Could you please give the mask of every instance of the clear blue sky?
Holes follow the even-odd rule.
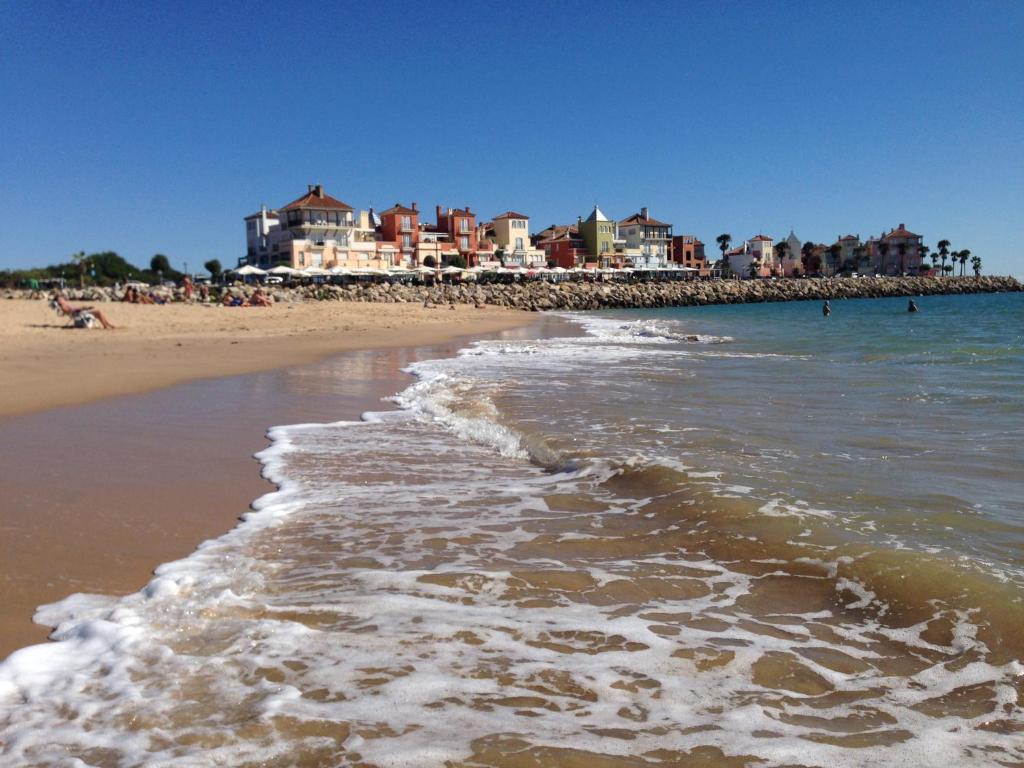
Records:
[[[641,207],[712,244],[721,231],[742,239],[760,233],[829,242],[848,232],[866,237],[904,222],[931,246],[943,237],[982,256],[986,272],[1024,274],[1019,245],[1024,208],[1024,2],[906,2],[472,3],[56,3],[5,1],[0,32],[0,268],[59,262],[75,251],[115,250],[140,265],[158,251],[193,269],[211,257],[232,265],[245,248],[242,217],[264,204],[282,206],[315,182],[357,208],[415,201],[422,207],[468,205],[488,217],[510,208],[531,215],[533,230],[586,215],[596,201],[610,217],[623,218]]]

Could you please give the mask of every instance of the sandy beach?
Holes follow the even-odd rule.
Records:
[[[188,555],[200,542],[228,531],[254,498],[271,490],[251,455],[265,446],[268,426],[303,421],[356,419],[364,410],[388,407],[381,399],[405,387],[411,378],[399,370],[417,359],[453,354],[473,336],[503,332],[524,333],[537,316],[511,311],[347,304],[283,305],[267,310],[187,306],[104,305],[118,330],[65,330],[43,301],[0,302],[0,461],[2,465],[0,535],[0,659],[21,646],[44,641],[49,630],[30,621],[37,607],[76,592],[126,595],[145,584],[156,565]]]
[[[346,350],[426,345],[470,334],[484,334],[527,325],[536,319],[527,313],[499,308],[462,306],[427,309],[418,304],[373,304],[333,302],[279,304],[269,308],[227,308],[215,305],[177,304],[159,306],[113,303],[98,305],[118,328],[112,331],[72,329],[42,301],[10,300],[0,304],[0,417],[90,401],[114,395],[146,391],[197,378],[231,375],[306,363]]]

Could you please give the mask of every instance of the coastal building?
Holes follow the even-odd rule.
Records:
[[[529,233],[529,216],[511,211],[507,211],[495,217],[484,233],[484,237],[495,245],[496,253],[507,266],[534,267],[543,266],[546,261],[545,251],[533,245]]]
[[[607,218],[596,204],[588,219],[578,221],[577,227],[579,235],[583,242],[588,256],[594,257],[595,261],[585,260],[585,263],[595,263],[602,267],[610,267],[615,255],[616,226],[614,222]]]
[[[732,249],[725,254],[730,268],[734,275],[742,278],[755,277],[769,277],[780,273],[779,265],[775,259],[773,238],[762,234],[758,234],[746,241],[739,247]]]
[[[274,212],[263,211],[246,218],[247,242],[253,246],[253,251],[247,251],[246,261],[257,266],[287,265],[299,269],[310,267],[326,268],[348,263],[350,246],[353,241],[358,222],[353,207],[325,193],[322,184],[308,185],[307,193]]]
[[[419,213],[417,203],[413,202],[410,207],[405,206],[398,203],[380,213],[379,237],[381,242],[389,244],[397,250],[399,264],[408,267],[420,266],[421,262],[417,255],[417,250],[420,240],[420,228]]]
[[[670,254],[674,263],[687,268],[698,270],[700,276],[705,277],[710,274],[710,268],[706,258],[704,243],[693,235],[677,235],[672,238]]]
[[[783,276],[790,277],[801,274],[804,270],[802,265],[801,258],[802,241],[797,237],[792,229],[785,240],[786,248],[783,255],[779,257],[778,248],[776,251],[780,271]]]
[[[245,217],[247,246],[246,263],[262,268],[268,268],[272,265],[270,236],[272,230],[278,229],[280,224],[276,211],[269,210],[266,206],[262,205],[260,211]]]
[[[915,274],[919,271],[921,260],[920,248],[923,236],[910,232],[902,222],[899,227],[881,235],[877,241],[873,242],[872,262],[878,265],[879,274],[890,275]]]
[[[571,269],[583,265],[588,253],[586,246],[576,226],[564,225],[552,225],[538,234],[537,247],[544,251],[548,265]]]
[[[639,212],[618,222],[618,241],[623,243],[625,251],[634,251],[625,265],[640,269],[666,268],[672,257],[672,225],[651,217],[647,207],[643,207]]]

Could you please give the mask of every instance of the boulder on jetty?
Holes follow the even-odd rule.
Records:
[[[529,280],[509,283],[481,283],[469,282],[428,286],[399,283],[314,284],[289,287],[269,286],[265,289],[276,302],[319,301],[348,301],[378,303],[395,303],[492,305],[529,311],[560,310],[572,311],[617,308],[643,308],[811,300],[922,296],[926,295],[1013,292],[1024,290],[1024,286],[1013,277],[984,276],[980,277],[886,277],[731,280],[659,280],[622,282]],[[115,289],[91,287],[64,291],[70,299],[96,302],[121,300]],[[49,294],[39,291],[8,290],[0,293],[5,298],[44,298]],[[239,296],[250,297],[255,287],[237,283],[232,286],[214,291],[214,298],[223,290]],[[184,297],[180,289],[161,288],[167,301],[183,301]]]

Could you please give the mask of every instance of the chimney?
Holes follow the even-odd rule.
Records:
[[[324,198],[323,186],[321,184],[317,184],[315,187],[316,196],[319,198]]]
[[[468,213],[472,212],[471,211],[469,205],[465,206],[465,211]]]
[[[413,211],[418,211],[418,205],[416,202],[412,202],[411,207]]]
[[[442,216],[442,208],[440,205],[436,205],[436,217],[438,222],[439,222]]]
[[[643,220],[648,221],[650,217],[649,216],[649,210],[646,206],[641,208],[641,216]]]
[[[582,217],[583,216],[578,216],[577,227],[581,226],[583,222]]]
[[[905,229],[905,225],[904,223],[900,223],[899,228],[900,230]]]

